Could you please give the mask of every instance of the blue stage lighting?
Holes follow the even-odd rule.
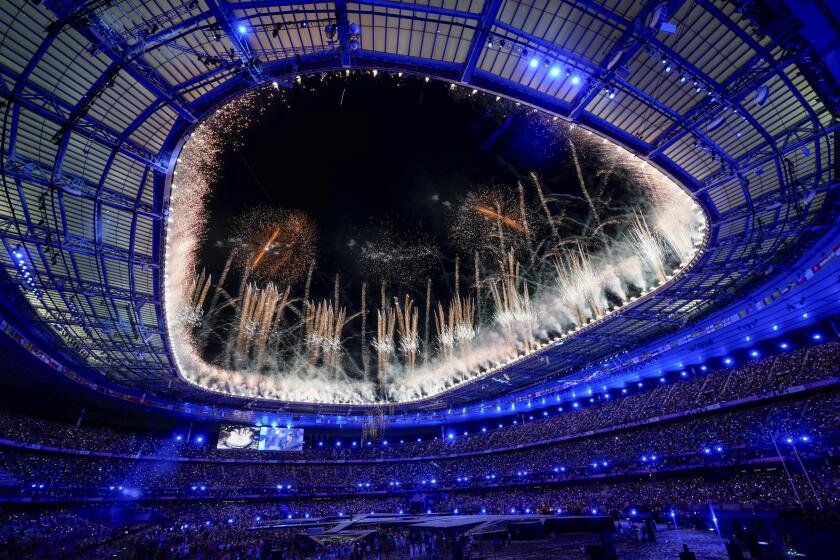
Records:
[[[821,334],[817,333],[815,333],[812,335],[812,339],[816,341],[818,341],[822,339],[822,338]]]
[[[727,365],[731,365],[733,362],[733,360],[731,358],[727,357],[728,358],[724,358],[723,363]]]
[[[560,70],[559,68],[555,66],[554,68],[553,66],[549,72],[549,73],[551,77],[555,77],[559,76],[560,72]]]
[[[786,350],[789,348],[789,344],[787,342],[783,342],[779,344],[779,346],[782,350]]]
[[[539,60],[535,57],[533,58],[531,58],[529,62],[529,66],[532,68],[537,68],[539,64]]]
[[[759,353],[757,350],[753,350],[750,352],[750,356],[754,358],[758,358],[760,354]]]
[[[239,24],[237,27],[237,31],[241,34],[245,34],[247,31],[247,27],[243,24]]]
[[[204,437],[200,435],[195,437],[195,442],[200,444],[204,442]]]
[[[571,79],[571,83],[574,85],[578,85],[579,84],[581,80],[580,76],[576,75],[573,75]]]
[[[779,330],[779,326],[774,324],[772,327],[773,332],[774,331],[778,331]]]

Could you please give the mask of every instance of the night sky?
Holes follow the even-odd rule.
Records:
[[[581,194],[563,142],[521,110],[509,119],[492,101],[479,102],[464,90],[460,100],[450,92],[448,84],[412,78],[360,75],[347,78],[309,79],[305,84],[313,88],[297,86],[286,94],[287,102],[274,100],[263,117],[246,132],[241,147],[225,152],[222,172],[209,203],[209,236],[201,257],[206,267],[218,273],[230,249],[224,242],[229,236],[232,219],[254,205],[269,205],[306,211],[319,226],[319,243],[313,296],[326,297],[331,292],[334,273],[341,272],[344,293],[358,294],[360,281],[378,282],[360,261],[359,246],[387,237],[409,243],[416,239],[439,247],[440,255],[430,275],[437,277],[435,291],[441,299],[449,299],[448,279],[441,269],[452,270],[456,250],[448,240],[453,205],[469,191],[483,185],[515,187],[517,179],[527,181],[530,170],[539,172],[548,191]]]

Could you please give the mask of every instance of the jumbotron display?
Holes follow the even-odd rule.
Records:
[[[220,428],[217,443],[217,449],[275,451],[302,451],[304,442],[304,430],[300,429],[275,427],[245,427],[233,425],[224,425]]]

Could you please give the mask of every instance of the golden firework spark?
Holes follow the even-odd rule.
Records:
[[[527,233],[525,227],[514,219],[499,213],[481,204],[477,204],[472,206],[476,212],[492,219],[501,221],[506,226],[510,229],[519,233],[523,234]]]
[[[282,284],[294,284],[304,276],[314,260],[316,250],[317,232],[316,226],[308,215],[300,211],[266,207],[257,207],[246,212],[237,220],[233,235],[237,241],[237,255],[240,266],[247,271],[248,276],[260,279],[276,281]]]

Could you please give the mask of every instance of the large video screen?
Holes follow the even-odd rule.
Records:
[[[259,439],[259,450],[288,451],[300,451],[303,447],[303,429],[291,428],[267,427],[260,428]]]
[[[217,449],[250,449],[255,450],[260,449],[260,429],[255,427],[242,426],[236,425],[221,425],[217,446]]]
[[[272,427],[253,427],[234,425],[223,425],[220,430],[217,446],[218,449],[238,449],[280,451],[300,451],[303,447],[303,429]]]

